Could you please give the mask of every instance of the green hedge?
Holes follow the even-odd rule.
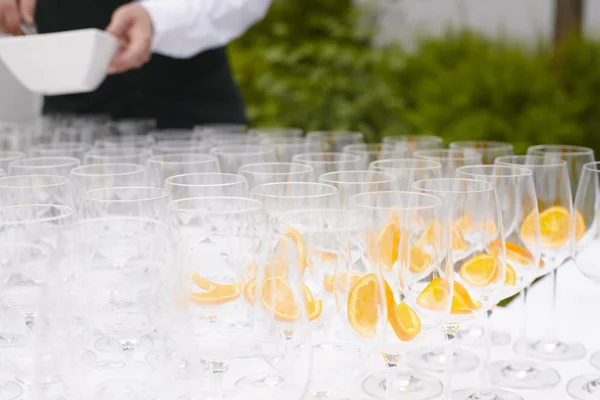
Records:
[[[277,125],[298,126],[308,129],[348,129],[364,131],[369,141],[377,141],[382,135],[404,133],[427,133],[443,136],[448,141],[463,139],[493,139],[513,142],[519,152],[534,143],[568,143],[589,145],[600,151],[600,101],[596,98],[600,91],[600,43],[572,41],[557,50],[542,46],[533,50],[508,40],[487,38],[471,32],[449,32],[442,38],[422,38],[415,52],[406,52],[398,46],[371,47],[372,29],[361,29],[357,11],[350,0],[276,0],[266,18],[232,46],[230,51],[235,72],[248,105],[248,113],[253,125]]]

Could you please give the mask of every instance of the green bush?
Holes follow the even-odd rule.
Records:
[[[351,0],[275,0],[268,17],[232,46],[231,53],[235,73],[248,105],[248,113],[253,125],[281,125],[298,126],[308,129],[349,129],[363,131],[371,142],[389,134],[410,133],[427,133],[443,136],[448,141],[464,139],[493,139],[513,142],[520,153],[533,143],[567,143],[586,144],[600,150],[600,137],[596,138],[600,125],[600,103],[594,99],[600,91],[600,43],[570,41],[557,51],[542,47],[534,51],[506,40],[486,38],[470,32],[448,32],[444,38],[422,38],[415,52],[407,53],[397,46],[371,47],[372,31],[361,28],[359,16]]]

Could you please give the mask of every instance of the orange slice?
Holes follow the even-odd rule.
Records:
[[[440,239],[436,240],[436,234],[441,238],[440,231],[442,228],[438,222],[431,222],[419,239],[418,243],[422,245],[429,245],[435,247],[439,247],[441,243],[436,243]],[[452,230],[452,251],[459,251],[464,250],[468,248],[468,246],[461,231],[458,227],[454,226]]]
[[[222,286],[220,285],[215,283],[199,275],[199,274],[195,272],[193,273],[192,274],[192,282],[201,289],[202,289],[206,291],[211,291],[215,289],[219,286]]]
[[[376,274],[367,274],[356,283],[349,294],[347,312],[349,322],[351,327],[361,336],[367,338],[372,338],[376,337],[377,331],[377,324],[379,320],[379,308],[381,299],[378,291],[379,286]]]
[[[428,253],[421,249],[415,246],[411,246],[410,253],[410,271],[414,273],[421,273],[427,270],[427,269],[431,263],[431,257]]]
[[[400,231],[400,224],[398,218],[393,218],[387,222],[380,232],[378,238],[379,257],[383,266],[387,271],[391,271],[395,263],[397,262],[399,253]]]
[[[506,266],[506,271],[505,286],[515,286],[517,278],[516,273],[514,269],[511,265],[507,263]]]
[[[506,256],[507,260],[524,267],[532,266],[534,259],[533,254],[526,249],[516,244],[510,242],[506,242]],[[490,252],[498,257],[501,249],[501,241],[492,241],[489,246]],[[539,266],[541,268],[545,265],[544,261],[540,259]]]
[[[540,231],[542,247],[552,249],[559,248],[565,245],[570,237],[570,231],[571,219],[569,210],[561,206],[555,206],[547,209],[539,214]],[[525,241],[535,241],[536,231],[535,210],[525,218],[521,227],[521,235]],[[578,242],[583,236],[586,229],[586,224],[582,215],[576,210],[575,223],[575,236]]]
[[[322,313],[323,305],[322,300],[318,300],[307,304],[308,316],[309,321],[313,321],[320,317]]]
[[[233,301],[237,299],[241,296],[241,288],[239,283],[233,283],[235,284],[218,285],[209,291],[202,293],[191,292],[191,299],[195,302],[202,305],[222,305]]]
[[[392,289],[386,281],[384,281],[386,302],[388,313],[388,321],[397,337],[403,341],[409,341],[414,339],[421,331],[421,324],[417,314],[413,309],[404,302],[396,305]]]
[[[284,322],[295,322],[299,317],[299,311],[297,302],[295,300],[293,290],[287,281],[279,276],[275,278],[267,278],[264,282],[262,289],[261,298],[263,307],[270,312],[273,312],[276,320]]]
[[[454,227],[460,230],[461,231],[468,231],[472,230],[475,226],[475,222],[471,214],[467,214],[457,219],[454,223]]]
[[[303,275],[308,265],[307,260],[307,253],[305,244],[303,239],[301,235],[297,229],[292,227],[288,227],[285,232],[284,235],[295,243],[297,247],[298,251],[300,271],[300,275]]]
[[[321,316],[323,306],[321,300],[315,301],[311,291],[306,285],[303,285],[305,300],[307,307],[309,320],[311,321]],[[255,300],[256,283],[256,279],[253,279],[247,283],[244,289],[244,296],[248,303],[253,304]],[[288,286],[284,286],[284,292],[283,296],[289,296],[291,293],[293,299],[293,293],[291,292],[291,288],[285,279],[281,277],[275,278],[282,281]],[[289,322],[290,320],[280,316],[280,320]],[[266,300],[267,303],[273,303],[269,300]],[[271,287],[266,290],[272,290],[272,285]],[[279,286],[275,288],[279,291]],[[266,283],[270,278],[264,281]],[[289,287],[289,291],[287,291],[287,287]],[[265,300],[263,298],[263,306]],[[280,281],[275,284],[278,285]],[[264,293],[264,286],[263,288],[263,295]],[[276,317],[277,319],[277,312]]]
[[[495,281],[497,273],[497,265],[496,258],[490,254],[481,254],[471,258],[464,262],[460,268],[459,273],[462,279],[470,285],[480,287],[488,285]]]
[[[244,289],[244,296],[247,302],[251,304],[255,303],[254,302],[255,293],[256,285],[256,278],[253,278],[247,283]]]
[[[446,307],[448,296],[448,289],[446,279],[439,277],[434,279],[433,279],[417,297],[417,303],[419,306],[432,311],[443,311]]]
[[[456,281],[454,283],[454,292],[452,302],[451,310],[451,314],[459,315],[463,315],[470,314],[475,310],[481,308],[482,304],[478,301],[473,301],[470,295],[467,290],[463,285]]]
[[[348,279],[348,272],[343,272],[338,276],[337,280],[337,284],[340,291],[346,292],[348,291],[348,287],[353,288],[364,275],[360,273],[353,273],[350,275],[350,279]],[[326,292],[333,293],[336,287],[336,280],[334,275],[326,275],[323,283],[323,287]]]

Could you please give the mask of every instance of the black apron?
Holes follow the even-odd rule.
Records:
[[[225,47],[208,50],[190,59],[176,59],[154,54],[150,62],[141,68],[118,75],[109,76],[95,92],[82,94],[45,97],[44,113],[108,114],[114,119],[137,118],[152,118],[157,120],[159,128],[190,128],[195,125],[214,123],[239,123],[243,124],[247,123],[242,96],[238,88],[233,80]],[[36,21],[39,31],[43,33],[89,28],[105,29],[108,25],[115,9],[129,2],[126,0],[37,0]]]

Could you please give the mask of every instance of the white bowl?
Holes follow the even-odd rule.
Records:
[[[106,76],[108,66],[117,51],[118,45],[117,39],[111,35],[98,29],[86,29],[54,33],[0,38],[0,58],[15,77],[30,91],[46,95],[72,94],[93,91],[102,83]]]

